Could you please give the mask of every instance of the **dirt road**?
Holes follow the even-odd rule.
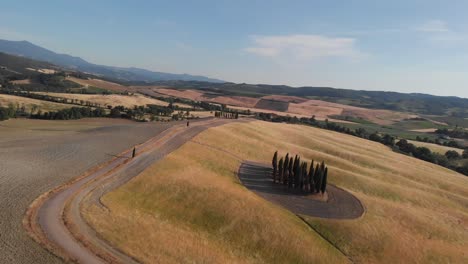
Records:
[[[137,156],[131,159],[131,149],[125,152],[104,166],[46,199],[37,210],[37,223],[44,234],[38,234],[48,241],[54,248],[54,252],[65,258],[71,259],[81,263],[137,263],[134,259],[124,254],[105,241],[101,240],[82,218],[80,212],[80,206],[81,202],[94,203],[101,206],[100,197],[107,192],[123,184],[140,173],[147,167],[176,149],[202,131],[210,127],[221,125],[231,121],[227,120],[213,119],[212,120],[195,122],[188,127],[184,124],[171,127],[152,139],[138,146],[136,150]]]
[[[302,195],[292,194],[281,185],[273,183],[271,176],[271,169],[268,165],[251,162],[245,162],[240,166],[238,175],[243,185],[260,196],[274,203],[281,205],[296,214],[325,218],[336,219],[354,219],[359,217],[364,213],[364,209],[361,203],[355,196],[344,190],[329,184],[327,187],[328,200],[326,202],[312,199]]]

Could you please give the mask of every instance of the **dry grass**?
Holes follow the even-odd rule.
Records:
[[[95,94],[77,94],[61,93],[57,93],[37,92],[41,94],[46,94],[52,96],[87,101],[100,104],[103,106],[111,105],[112,106],[117,106],[121,105],[130,108],[136,106],[151,104],[166,106],[169,104],[166,102],[144,96],[140,94],[128,95],[121,95],[113,94],[109,95]]]
[[[428,133],[432,133],[436,131],[438,129],[436,128],[428,128],[424,129],[413,129],[409,131],[417,132]]]
[[[199,118],[203,118],[212,117],[214,116],[214,112],[210,111],[190,111],[190,115],[192,115]]]
[[[70,105],[57,103],[28,98],[24,97],[16,96],[12,95],[0,94],[0,107],[7,107],[11,104],[21,107],[24,106],[29,113],[34,105],[43,112],[56,111],[62,109],[70,108],[72,106]]]
[[[208,101],[220,104],[233,105],[235,105],[241,107],[254,107],[260,99],[256,98],[240,96],[216,96],[218,97],[210,98],[206,97],[202,98],[204,101]]]
[[[263,99],[267,99],[279,101],[294,103],[303,103],[308,101],[308,99],[300,97],[295,96],[277,95],[268,95],[270,96],[265,96],[261,98]]]
[[[203,93],[195,90],[177,90],[171,89],[162,88],[158,89],[153,89],[155,92],[166,95],[176,97],[188,99],[198,101],[200,101],[201,96],[202,98]]]
[[[356,261],[367,263],[426,263],[431,262],[464,263],[468,261],[466,253],[468,237],[468,178],[444,168],[393,152],[383,145],[351,136],[304,126],[267,123],[258,121],[250,124],[232,124],[210,129],[204,132],[162,161],[155,164],[127,184],[104,197],[103,201],[110,209],[111,214],[95,208],[88,208],[87,217],[102,235],[124,250],[146,262],[276,262],[280,263],[317,262],[335,263],[339,255],[299,222],[293,215],[257,197],[238,184],[235,175],[240,162],[238,158],[269,162],[272,152],[277,149],[283,154],[286,150],[308,159],[325,160],[330,166],[330,181],[350,191],[362,200],[368,212],[359,220],[345,221],[306,218],[311,225]],[[200,145],[195,141],[212,146]]]
[[[44,68],[40,69],[27,68],[25,68],[29,70],[38,72],[46,74],[54,74],[56,71],[57,70]]]
[[[464,150],[462,149],[444,146],[436,144],[431,143],[423,142],[408,140],[408,142],[413,144],[418,147],[425,147],[429,149],[433,152],[439,153],[440,154],[444,154],[448,151],[452,150],[457,152],[460,154],[462,154]]]
[[[84,87],[92,86],[96,87],[113,91],[120,92],[131,91],[132,89],[126,86],[111,82],[98,79],[82,79],[74,77],[67,77],[67,80],[72,81],[81,85],[86,86]]]
[[[25,79],[23,80],[17,80],[9,81],[13,84],[18,85],[31,84],[31,79]]]

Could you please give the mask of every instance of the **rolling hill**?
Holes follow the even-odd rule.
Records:
[[[217,82],[215,83],[223,82],[223,81],[202,76],[198,76],[186,74],[176,74],[160,72],[156,72],[132,67],[128,68],[99,65],[88,62],[80,57],[76,57],[65,54],[59,54],[26,41],[18,41],[0,40],[0,52],[30,58],[36,60],[45,61],[65,68],[94,74],[123,81],[137,81],[148,82],[174,80]]]

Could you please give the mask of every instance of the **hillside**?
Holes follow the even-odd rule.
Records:
[[[207,93],[216,93],[226,95],[231,95],[257,97],[261,97],[267,95],[282,95],[304,97],[311,99],[316,99],[360,107],[376,109],[382,109],[432,115],[449,115],[463,117],[468,117],[468,99],[456,97],[448,97],[414,93],[409,94],[394,92],[372,91],[342,89],[327,87],[293,87],[281,85],[221,83],[221,84],[203,82],[165,81],[152,83],[156,85],[170,87],[178,89],[191,89],[202,90]]]
[[[186,74],[176,74],[160,72],[156,72],[132,67],[128,68],[107,66],[90,63],[79,57],[76,57],[65,54],[59,54],[26,41],[16,41],[0,40],[0,52],[3,52],[15,55],[22,56],[37,60],[45,61],[68,69],[81,71],[103,76],[108,78],[112,78],[124,81],[134,81],[151,82],[165,80],[189,80],[212,82],[223,82],[223,81],[202,76],[197,76]]]
[[[33,71],[29,69],[58,69],[55,65],[45,62],[12,55],[0,52],[0,78],[4,79],[9,77],[13,79],[18,78],[24,78],[26,77],[40,74],[41,73]]]
[[[467,261],[464,243],[468,238],[467,225],[468,212],[466,207],[468,191],[466,177],[438,166],[396,153],[380,144],[350,136],[306,126],[254,122],[230,124],[205,131],[162,160],[149,167],[141,174],[116,190],[105,195],[102,199],[104,207],[88,207],[82,212],[100,234],[127,253],[144,262],[183,262],[218,263],[223,262],[252,263],[337,263],[344,260],[340,252],[332,250],[335,246],[355,263],[426,263],[430,262],[463,263]],[[298,154],[306,160],[324,160],[330,167],[329,182],[350,192],[362,201],[366,209],[364,216],[355,220],[337,220],[303,217],[315,229],[309,229],[292,213],[257,196],[239,184],[236,173],[243,159],[271,164],[271,155],[276,149],[281,154]]]

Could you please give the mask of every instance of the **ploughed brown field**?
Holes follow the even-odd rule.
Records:
[[[126,184],[104,196],[101,201],[109,210],[91,206],[82,209],[85,217],[102,236],[128,254],[145,263],[201,262],[206,263],[338,263],[352,261],[359,263],[467,263],[466,242],[468,238],[468,178],[442,167],[393,152],[386,146],[356,137],[305,126],[270,123],[256,121],[249,123],[235,123],[209,129],[150,167]],[[302,216],[312,229],[292,213],[259,197],[240,184],[236,174],[243,159],[269,164],[276,149],[282,157],[287,152],[299,155],[307,160],[325,161],[329,167],[329,182],[350,192],[364,204],[366,213],[356,220],[336,220]]]
[[[172,123],[137,123],[125,120],[96,118],[71,121],[55,121],[16,119],[0,122],[0,212],[0,263],[63,263],[61,261],[34,242],[25,232],[22,225],[22,219],[27,208],[36,197],[64,183],[100,163],[111,159],[115,155],[137,144],[145,141]]]

